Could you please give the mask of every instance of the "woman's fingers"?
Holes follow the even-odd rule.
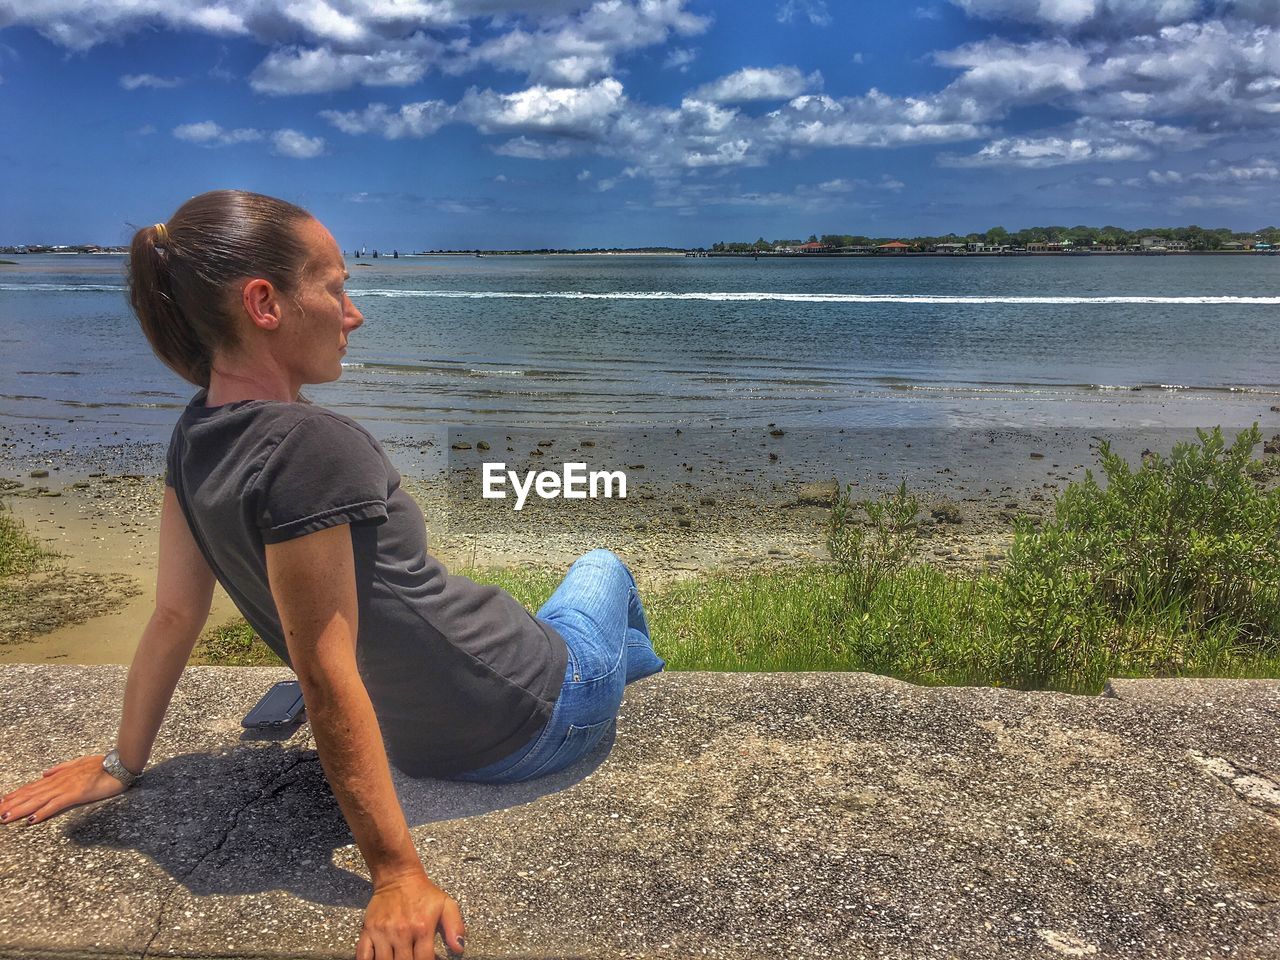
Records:
[[[123,786],[101,770],[101,758],[91,756],[61,764],[37,780],[32,781],[0,799],[0,823],[39,822],[71,806],[104,798],[122,792]]]
[[[455,900],[450,897],[446,901],[440,920],[440,932],[446,947],[455,953],[461,954],[465,948],[465,926],[459,906]]]
[[[366,928],[361,933],[356,945],[355,960],[374,960],[373,940],[369,932]]]

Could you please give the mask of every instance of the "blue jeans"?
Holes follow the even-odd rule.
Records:
[[[475,782],[512,783],[540,777],[563,769],[590,752],[613,729],[626,684],[661,671],[666,662],[654,653],[645,616],[633,576],[622,561],[610,551],[597,548],[576,560],[556,590],[535,615],[552,626],[564,639],[569,650],[564,683],[547,724],[538,736],[509,756],[480,769],[454,775],[451,779]]]

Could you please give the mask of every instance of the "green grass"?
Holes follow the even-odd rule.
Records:
[[[672,670],[751,671],[865,671],[926,685],[988,685],[1097,694],[1108,677],[1280,677],[1280,647],[1255,645],[1227,628],[1191,633],[1181,628],[1176,610],[1161,616],[1132,617],[1125,624],[1087,620],[1072,647],[1088,655],[1064,657],[1048,670],[1003,604],[1003,582],[999,574],[965,578],[927,565],[913,566],[878,583],[864,609],[854,613],[845,599],[843,579],[834,564],[816,564],[745,576],[706,575],[647,592],[644,600],[656,649]],[[242,620],[206,633],[192,662],[231,665],[276,665],[280,662]],[[464,570],[478,582],[500,585],[534,610],[553,592],[560,575],[541,570]]]
[[[279,666],[283,663],[276,655],[243,619],[234,618],[224,623],[208,629],[203,632],[188,662],[191,665],[251,666]]]
[[[13,517],[6,507],[0,504],[0,580],[13,576],[31,573],[42,566],[48,559],[57,555],[45,549],[27,533],[20,521]]]

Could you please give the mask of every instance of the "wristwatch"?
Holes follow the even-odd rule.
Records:
[[[142,774],[136,774],[130,771],[121,763],[117,749],[112,749],[104,758],[102,765],[103,770],[120,781],[127,790]]]

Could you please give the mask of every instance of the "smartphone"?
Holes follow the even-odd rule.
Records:
[[[277,683],[267,692],[242,720],[242,727],[257,729],[282,727],[300,721],[304,708],[301,686],[298,680],[289,680]]]

